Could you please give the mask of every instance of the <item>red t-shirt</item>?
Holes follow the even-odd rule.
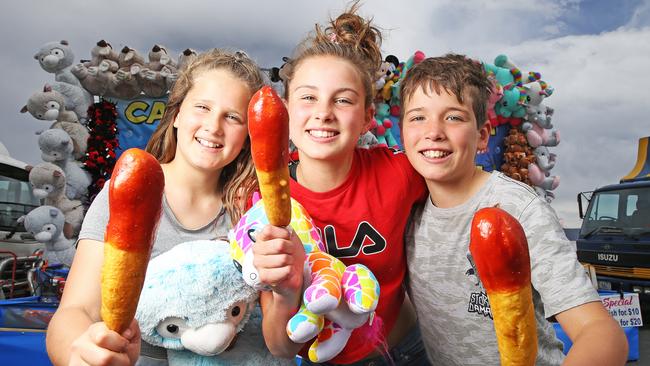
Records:
[[[361,263],[372,270],[380,285],[380,297],[376,313],[384,321],[384,338],[388,335],[393,327],[404,298],[404,290],[402,286],[406,271],[404,244],[404,233],[411,209],[414,203],[423,199],[426,192],[424,181],[412,167],[403,153],[395,153],[384,146],[368,149],[356,149],[351,169],[347,178],[339,187],[327,192],[313,192],[303,187],[292,179],[290,183],[291,195],[306,208],[318,228],[330,254],[340,259],[347,265]],[[355,337],[355,330],[343,351],[330,362],[344,364],[359,361],[375,350],[377,345],[361,337]]]

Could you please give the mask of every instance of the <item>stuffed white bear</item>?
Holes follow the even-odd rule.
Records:
[[[51,163],[42,163],[32,167],[26,167],[29,172],[29,181],[32,187],[34,195],[39,199],[43,199],[45,205],[53,206],[61,210],[65,217],[65,221],[67,226],[64,230],[64,235],[68,238],[72,238],[78,235],[84,216],[84,207],[81,201],[69,199],[66,195],[66,178],[65,174],[61,168]]]
[[[67,180],[66,187],[66,195],[72,199],[83,199],[87,194],[88,187],[92,181],[89,173],[81,168],[79,164],[73,160],[73,143],[69,135],[64,131],[60,129],[48,129],[40,134],[38,141],[39,147],[41,150],[41,156],[44,161],[52,163],[60,167],[64,172]]]
[[[93,96],[86,90],[83,87],[61,82],[54,82],[50,84],[51,89],[58,92],[64,96],[65,104],[66,109],[75,113],[79,120],[85,120],[87,116],[87,110],[94,102]]]
[[[261,314],[257,305],[258,292],[244,282],[240,273],[233,264],[228,242],[204,240],[182,243],[150,261],[136,313],[143,340],[153,345],[167,348],[169,365],[296,365],[293,361],[273,357],[266,347],[262,334]]]
[[[49,42],[43,45],[34,57],[39,63],[42,68],[49,73],[55,73],[55,81],[71,84],[76,86],[80,86],[79,80],[71,73],[71,68],[74,62],[74,54],[67,41],[63,40],[59,42]]]
[[[44,259],[51,263],[61,263],[68,266],[72,264],[75,252],[74,244],[75,240],[66,239],[62,234],[64,223],[64,216],[62,212],[55,207],[44,205],[30,211],[27,215],[19,217],[18,221],[23,223],[27,231],[32,233],[37,241],[45,244],[45,248]]]
[[[78,122],[77,115],[73,112],[66,110],[63,95],[53,90],[46,84],[42,92],[38,92],[32,95],[28,100],[27,104],[21,109],[21,113],[29,112],[34,117],[41,120],[55,121],[49,128],[60,128],[67,132],[70,136],[73,142],[74,147],[73,154],[75,159],[79,160],[85,155],[87,148],[87,141],[89,137],[89,133],[87,128]]]

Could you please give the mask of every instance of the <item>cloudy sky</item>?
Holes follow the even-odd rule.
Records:
[[[553,206],[568,227],[579,226],[575,197],[577,193],[617,181],[632,169],[636,160],[638,138],[650,135],[650,71],[650,0],[519,0],[513,1],[481,0],[416,0],[403,2],[366,0],[361,11],[362,15],[373,16],[376,23],[385,30],[384,52],[405,60],[417,49],[432,57],[452,51],[490,62],[499,54],[505,53],[523,70],[539,71],[556,92],[545,102],[555,109],[553,124],[561,132],[562,144],[550,150],[558,155],[558,163],[552,173],[561,177]],[[40,68],[33,55],[46,42],[64,39],[70,42],[77,59],[88,58],[91,47],[100,39],[105,39],[118,50],[127,45],[144,53],[156,43],[164,44],[176,54],[188,47],[203,50],[214,47],[244,48],[263,67],[280,66],[282,56],[290,55],[295,45],[317,22],[321,22],[345,9],[346,2],[341,0],[301,1],[282,0],[261,2],[242,0],[228,2],[188,0],[176,2],[114,0],[110,2],[23,0],[3,4],[0,16],[0,69],[4,78],[0,88],[0,138],[13,157],[34,164],[41,160],[34,132],[49,125],[19,111],[29,96],[54,78]]]

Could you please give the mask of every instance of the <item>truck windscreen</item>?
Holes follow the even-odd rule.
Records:
[[[629,234],[629,231],[650,230],[650,187],[640,187],[638,188],[595,192],[592,197],[581,229],[580,236],[588,236],[596,233],[611,234]]]

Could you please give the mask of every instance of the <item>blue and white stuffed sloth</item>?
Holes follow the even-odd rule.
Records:
[[[230,254],[230,246],[228,242],[204,240],[182,243],[150,261],[136,314],[144,341],[167,349],[169,365],[296,365],[293,361],[273,357],[266,347],[262,334],[261,313],[257,304],[258,292],[244,282],[241,274],[233,264]]]

